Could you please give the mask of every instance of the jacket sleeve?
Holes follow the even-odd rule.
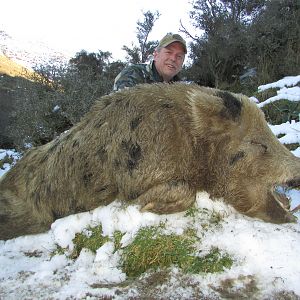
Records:
[[[145,79],[142,70],[138,69],[133,66],[129,66],[122,70],[116,78],[114,84],[113,91],[117,91],[124,88],[134,86],[138,84],[145,83]]]

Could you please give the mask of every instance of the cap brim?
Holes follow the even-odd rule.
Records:
[[[185,54],[187,54],[187,49],[185,44],[180,40],[172,40],[171,42],[167,43],[164,45],[162,46],[165,47],[166,47],[175,42],[179,42],[183,47]]]

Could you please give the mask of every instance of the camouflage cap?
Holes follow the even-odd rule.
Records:
[[[179,34],[175,34],[169,33],[167,35],[163,37],[159,43],[158,48],[162,48],[166,47],[172,43],[174,42],[178,42],[181,43],[184,49],[185,55],[187,52],[186,42]]]

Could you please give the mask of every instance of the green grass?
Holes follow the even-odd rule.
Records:
[[[225,267],[227,269],[231,268],[233,261],[231,257],[227,254],[222,254],[220,250],[217,248],[211,248],[209,253],[206,255],[202,257],[194,257],[193,263],[192,263],[186,271],[190,272],[191,273],[213,273],[220,272],[224,271]]]
[[[4,164],[7,163],[11,165],[14,161],[13,157],[8,155],[7,155],[2,159],[0,161],[0,169],[4,169]]]
[[[103,236],[102,233],[102,227],[101,225],[96,227],[90,228],[87,231],[79,233],[76,234],[74,240],[73,238],[74,248],[70,256],[70,257],[74,259],[78,257],[79,256],[82,249],[85,248],[90,250],[95,253],[96,253],[97,249],[98,249],[107,242],[111,239],[107,236]]]
[[[124,234],[123,233],[119,231],[115,231],[113,236],[115,248],[115,251],[119,250],[121,247],[121,240]]]
[[[207,273],[220,272],[224,270],[224,268],[230,268],[233,262],[233,261],[228,254],[222,255],[218,248],[213,248],[206,256],[202,257],[195,256],[196,249],[195,244],[198,240],[193,229],[181,235],[169,234],[171,235],[162,234],[158,227],[147,227],[139,230],[139,231],[135,239],[129,246],[125,248],[122,257],[123,264],[122,265],[123,272],[125,272],[128,277],[137,277],[149,270],[154,270],[176,266],[180,268],[187,273],[199,273],[203,272]]]
[[[119,231],[115,231],[112,238],[102,235],[102,225],[94,227],[90,227],[82,232],[80,233],[76,233],[75,238],[71,241],[73,241],[74,247],[73,251],[68,255],[71,259],[77,259],[81,252],[83,248],[88,249],[94,253],[102,246],[109,241],[113,241],[115,245],[115,252],[121,248],[121,240],[124,234]],[[52,250],[51,256],[64,254],[69,250],[61,247],[57,244],[53,252]]]
[[[85,248],[90,250],[95,253],[103,245],[109,241],[113,241],[115,246],[115,251],[120,250],[120,266],[125,274],[131,278],[135,278],[148,271],[165,270],[173,266],[180,268],[183,272],[196,274],[201,273],[207,273],[222,272],[226,268],[230,268],[233,263],[233,259],[227,254],[216,248],[211,248],[206,255],[197,255],[201,246],[201,241],[192,225],[182,234],[178,235],[174,233],[169,234],[165,234],[166,224],[161,224],[157,226],[145,227],[139,230],[131,244],[121,249],[121,240],[124,234],[119,231],[115,231],[112,237],[103,235],[102,225],[87,229],[80,233],[76,234],[73,240],[74,248],[69,257],[74,260],[79,256],[82,249]],[[206,226],[201,225],[203,231],[207,231],[207,227],[216,226],[220,223],[222,216],[216,213],[210,213],[206,210],[196,208],[192,208],[187,211],[185,216],[193,218],[195,223],[200,216],[207,217]],[[57,248],[52,255],[66,253],[68,249],[63,249],[57,245]]]
[[[183,235],[179,236],[174,234],[166,235],[159,233],[158,227],[147,227],[139,230],[139,231],[133,242],[125,248],[122,257],[123,262],[122,269],[129,277],[136,277],[150,269],[154,269],[168,267],[174,264],[180,267],[184,266],[190,258],[190,254],[195,250],[193,245],[195,241],[192,237]]]
[[[205,230],[212,226],[218,226],[221,222],[223,219],[225,215],[225,213],[222,214],[222,213],[214,211],[209,211],[209,210],[205,208],[201,208],[201,209],[194,206],[192,206],[186,211],[185,216],[185,217],[189,217],[193,219],[195,223],[196,222],[199,222],[199,214],[201,217],[200,216],[201,221],[201,225],[204,231]]]

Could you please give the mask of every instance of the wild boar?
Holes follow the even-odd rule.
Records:
[[[239,212],[268,222],[281,223],[295,221],[294,217],[282,203],[286,197],[277,193],[276,187],[280,185],[292,187],[300,185],[300,159],[296,157],[282,145],[270,130],[262,112],[255,103],[244,96],[191,84],[176,83],[178,84],[164,84],[142,85],[105,96],[99,100],[77,125],[48,144],[31,150],[5,175],[0,184],[0,239],[9,239],[20,235],[37,233],[47,230],[55,219],[79,212],[91,210],[99,206],[108,204],[116,198],[129,203],[140,204],[141,210],[159,213],[171,213],[185,210],[194,203],[196,192],[205,190],[214,198],[222,198]]]

